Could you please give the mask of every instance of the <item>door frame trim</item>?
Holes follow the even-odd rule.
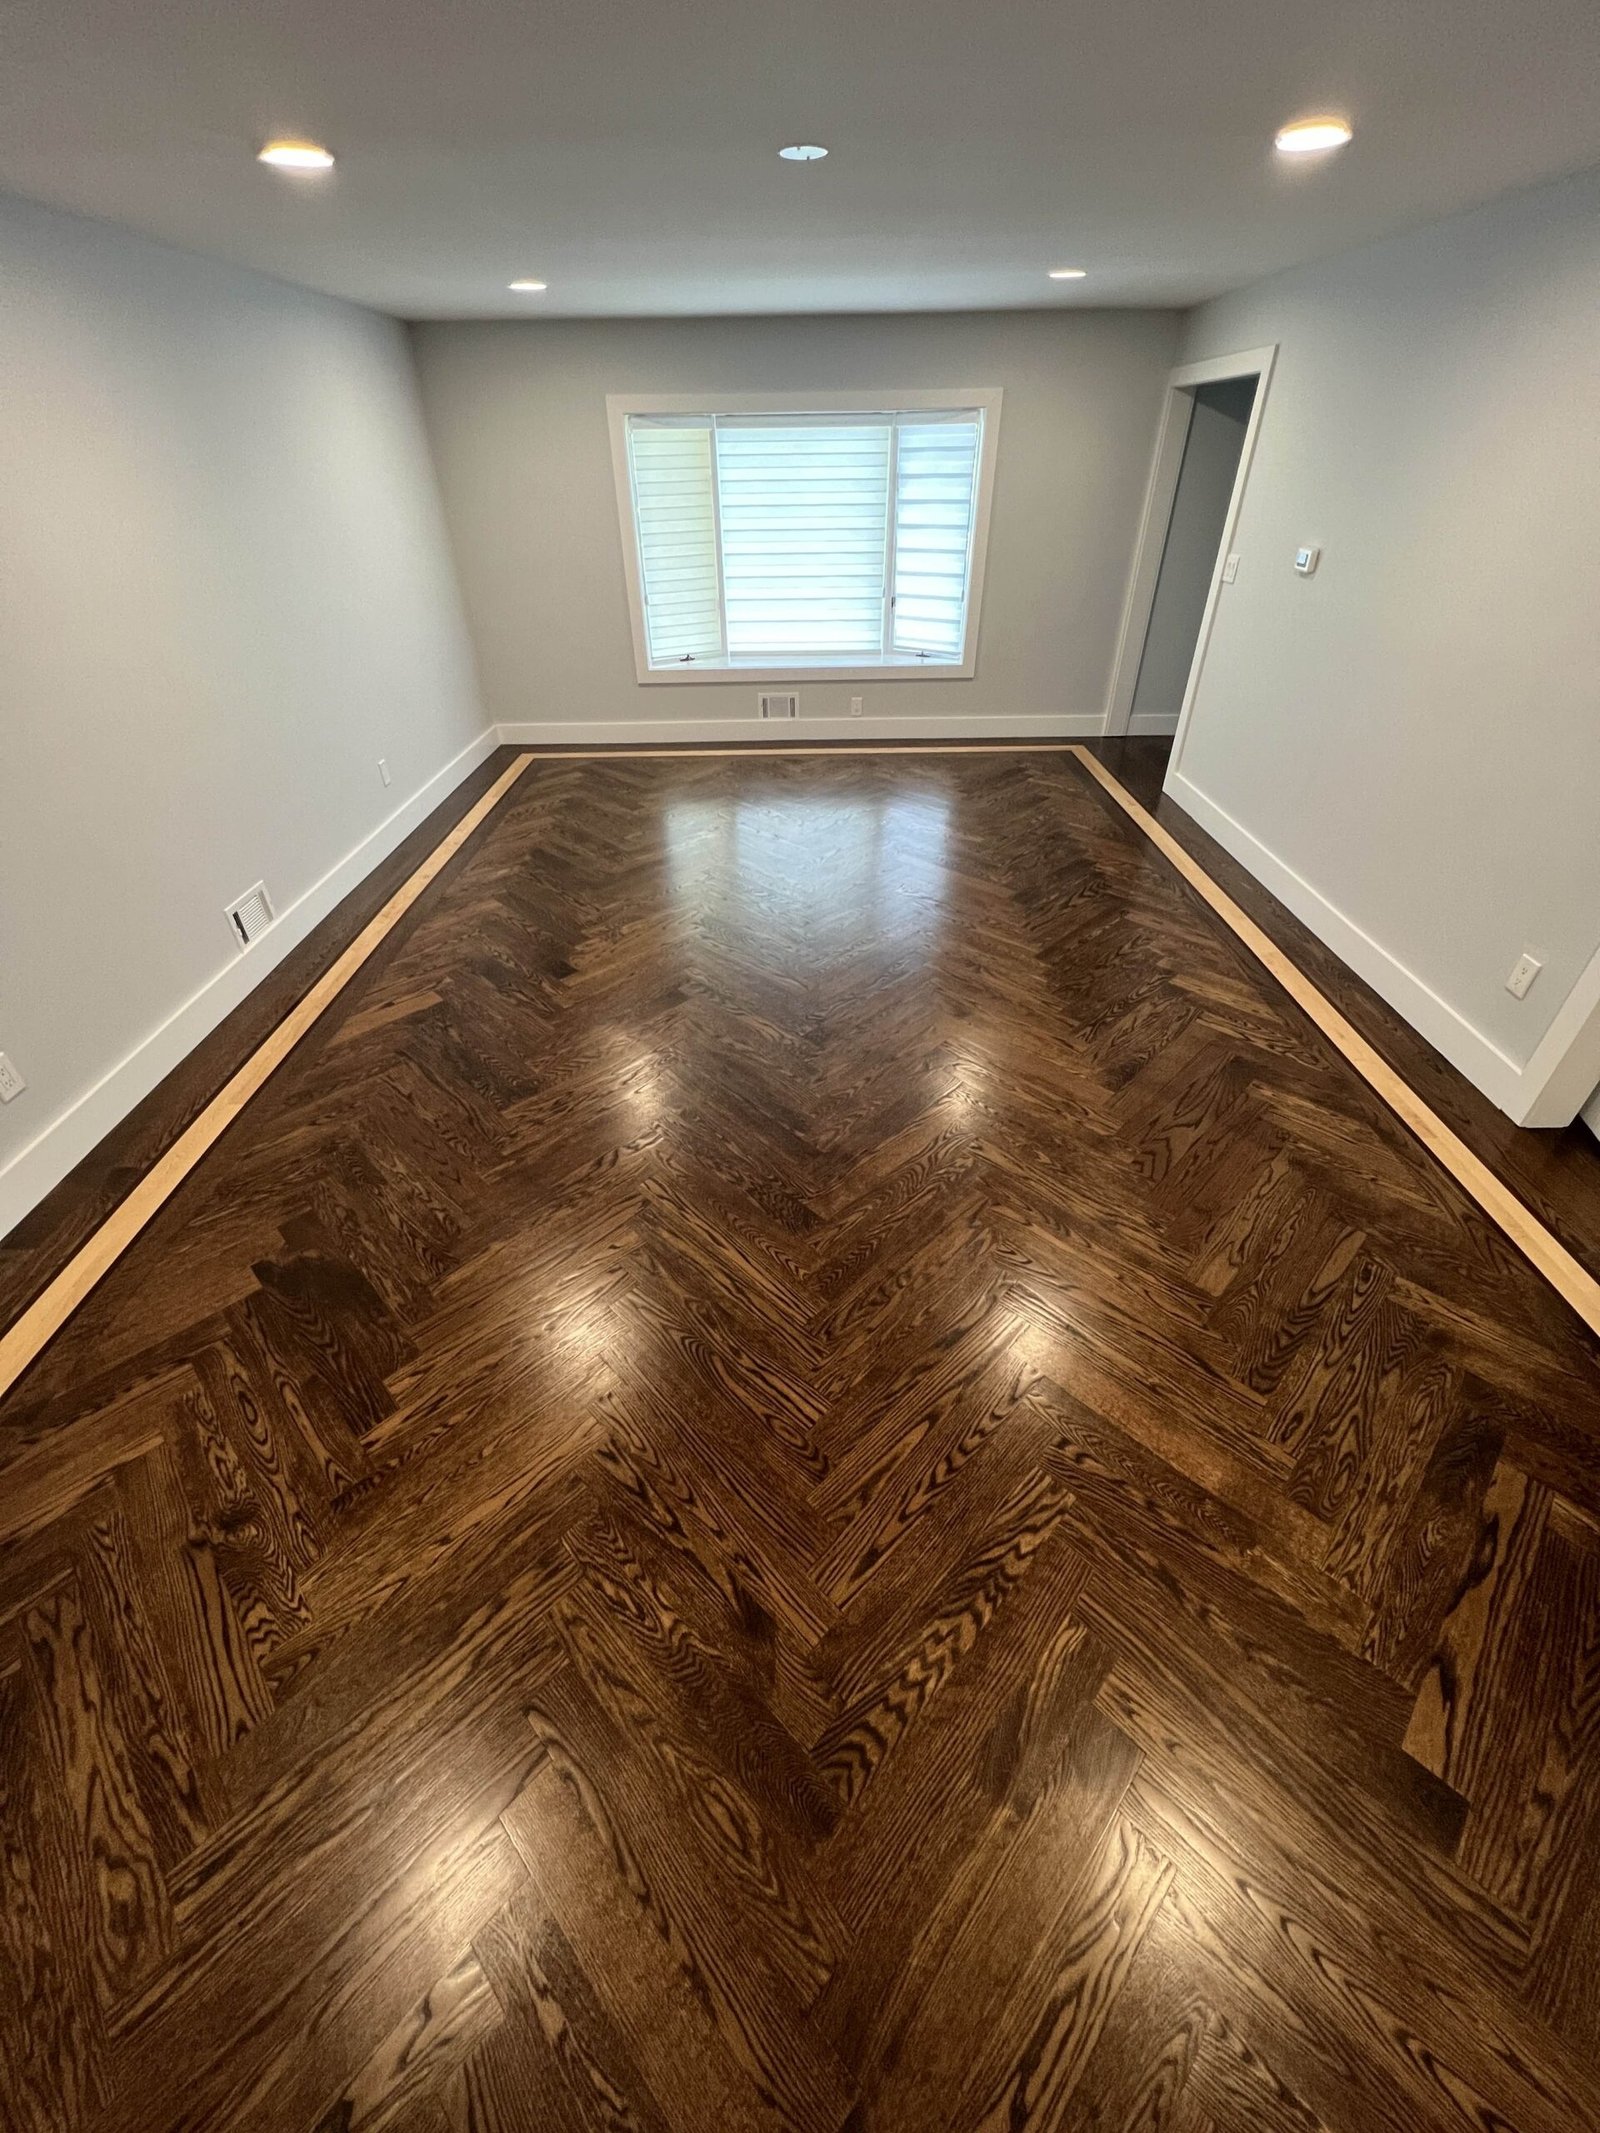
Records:
[[[1246,432],[1176,728],[1171,764],[1176,765],[1213,625],[1221,584],[1221,570],[1233,538],[1279,346],[1273,344],[1177,366],[1169,374],[1163,397],[1154,452],[1138,528],[1106,701],[1105,733],[1116,736],[1129,732],[1134,698],[1187,441],[1194,387],[1249,376],[1259,381]]]

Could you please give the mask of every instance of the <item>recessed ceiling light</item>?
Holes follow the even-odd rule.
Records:
[[[778,151],[780,158],[794,162],[810,162],[820,160],[826,157],[828,153],[827,148],[816,144],[791,144],[783,147]]]
[[[1279,130],[1275,137],[1277,151],[1287,154],[1310,154],[1328,151],[1345,145],[1352,137],[1352,127],[1343,118],[1325,116],[1292,122]]]
[[[547,284],[541,280],[523,278],[514,280],[508,284],[509,290],[519,293],[540,293],[546,290]]]
[[[259,150],[257,160],[272,167],[297,172],[321,172],[333,168],[335,156],[320,144],[298,139],[275,139],[267,143]]]
[[[1050,270],[1048,278],[1058,281],[1073,281],[1085,278],[1087,270],[1079,268],[1068,268],[1064,269]]]

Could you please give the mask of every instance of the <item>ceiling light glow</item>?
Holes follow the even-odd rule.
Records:
[[[528,278],[521,278],[512,281],[507,285],[510,291],[521,293],[543,293],[548,286],[544,281]]]
[[[1281,128],[1275,136],[1275,146],[1280,153],[1295,155],[1312,154],[1329,151],[1345,145],[1352,137],[1352,128],[1345,119],[1330,116],[1293,121]]]
[[[1063,269],[1049,270],[1048,278],[1057,281],[1073,281],[1080,280],[1086,277],[1086,270],[1079,268],[1065,268]]]
[[[817,161],[826,157],[829,151],[821,145],[799,143],[783,146],[778,152],[781,159],[800,163]]]
[[[333,168],[335,156],[320,144],[298,139],[276,139],[266,143],[258,152],[257,160],[272,167],[297,172],[321,172]]]

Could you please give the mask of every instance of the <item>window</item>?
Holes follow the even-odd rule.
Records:
[[[972,674],[1000,393],[986,391],[890,395],[726,402],[714,409],[684,401],[613,398],[609,401],[639,678],[647,681],[870,674],[887,669],[957,676]]]

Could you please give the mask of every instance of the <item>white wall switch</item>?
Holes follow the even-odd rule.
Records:
[[[0,1053],[0,1102],[9,1102],[24,1091],[27,1085],[24,1077],[7,1055]]]
[[[1308,546],[1296,549],[1294,557],[1294,567],[1297,573],[1308,577],[1316,572],[1320,556],[1320,546]]]
[[[1227,556],[1222,573],[1223,583],[1231,585],[1236,581],[1240,558],[1238,553],[1232,553]]]
[[[860,718],[863,714],[863,698],[859,695],[855,695],[850,698],[850,716]]]
[[[378,767],[383,786],[388,787],[391,783],[391,775],[387,759],[379,758]]]
[[[1518,999],[1525,997],[1542,968],[1541,962],[1526,952],[1517,960],[1506,981],[1506,989]]]

